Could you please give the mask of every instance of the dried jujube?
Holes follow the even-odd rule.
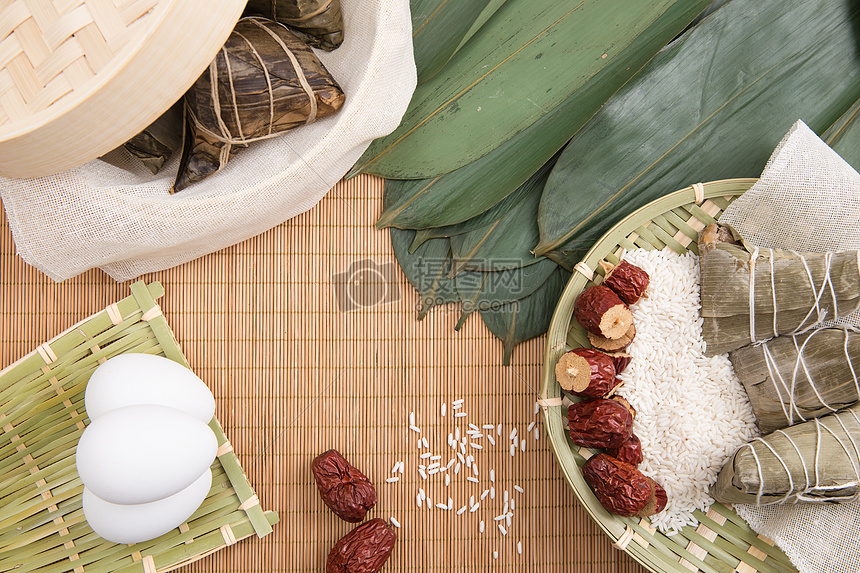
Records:
[[[626,408],[632,417],[635,417],[636,411],[630,403],[623,397],[618,395],[611,396],[611,400],[616,402],[620,404]]]
[[[396,535],[392,527],[386,522],[378,517],[356,527],[339,540],[329,553],[326,564],[325,573],[375,573],[380,570],[391,554],[396,540]]]
[[[634,340],[636,333],[635,325],[631,324],[627,331],[621,337],[614,339],[607,338],[598,334],[588,332],[589,343],[595,348],[607,352],[619,352],[625,350]]]
[[[606,454],[601,453],[590,458],[584,463],[582,470],[585,480],[594,492],[601,505],[611,513],[625,517],[641,516],[654,495],[652,481],[632,465],[618,460]]]
[[[587,400],[571,404],[568,410],[569,434],[572,441],[578,445],[591,448],[613,448],[621,446],[631,435],[634,415],[619,400],[598,398],[593,400]]]
[[[644,459],[640,440],[636,434],[631,433],[629,437],[621,445],[616,448],[607,448],[607,454],[619,460],[630,464],[637,467]]]
[[[612,359],[614,363],[616,374],[617,375],[623,372],[632,360],[632,356],[626,353],[622,352],[615,353],[609,353],[609,355]]]
[[[601,265],[607,273],[602,284],[615,292],[623,302],[629,305],[636,303],[644,294],[650,282],[650,278],[647,272],[637,266],[626,261],[622,261],[616,266],[601,260]]]
[[[321,497],[325,504],[337,515],[346,521],[355,523],[363,520],[368,510],[376,504],[377,496],[374,486],[364,474],[354,467],[338,452],[332,449],[316,457],[312,463],[312,471]]]
[[[646,517],[658,513],[664,509],[668,502],[668,495],[664,488],[650,477],[648,477],[649,483],[652,489],[651,497],[646,505],[637,515],[640,517]]]
[[[574,303],[574,314],[578,322],[588,331],[609,339],[617,339],[623,337],[633,323],[633,315],[627,306],[614,291],[603,285],[595,285],[586,289],[579,295]]]
[[[556,378],[562,388],[578,396],[592,398],[603,397],[611,393],[620,383],[616,378],[614,361],[606,354],[592,349],[578,348],[568,352],[561,356],[555,367]]]

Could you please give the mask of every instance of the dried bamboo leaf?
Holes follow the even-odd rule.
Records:
[[[309,45],[331,52],[342,44],[344,36],[344,24],[340,0],[248,0],[244,16],[261,16],[281,23],[287,26],[299,37]]]
[[[153,174],[157,173],[182,144],[182,139],[184,126],[183,113],[183,104],[180,100],[158,118],[143,131],[132,138],[124,144],[125,149],[144,164]]]
[[[821,138],[835,151],[856,170],[860,168],[860,100],[858,100],[835,122],[822,134]]]
[[[531,248],[539,238],[537,219],[539,205],[542,191],[547,178],[555,162],[553,158],[524,183],[519,189],[524,190],[525,195],[520,202],[490,225],[465,233],[455,235],[450,238],[454,261],[451,270],[451,277],[465,270],[478,271],[495,271],[511,269],[533,264],[545,259],[533,255]]]
[[[730,353],[729,357],[736,373],[746,390],[760,431],[764,434],[840,410],[860,400],[860,333],[846,328],[823,328],[798,336],[780,336],[759,344],[746,346]]]
[[[841,411],[775,432],[740,447],[724,465],[710,493],[717,501],[728,504],[735,503],[762,505],[803,502],[845,502],[856,501],[860,495],[860,404]]]
[[[222,169],[231,156],[255,141],[272,137],[335,113],[344,104],[345,95],[310,47],[281,24],[258,17],[247,17],[240,20],[219,54],[185,95],[187,135],[174,190],[178,191]]]
[[[454,281],[447,276],[452,262],[449,240],[445,239],[434,239],[426,242],[413,252],[409,252],[409,246],[414,238],[415,232],[409,230],[391,229],[392,246],[397,261],[406,278],[419,294],[418,320],[423,319],[432,307],[460,301]]]
[[[708,355],[722,354],[754,342],[761,341],[783,334],[799,334],[826,319],[834,319],[851,313],[860,306],[860,251],[840,251],[832,253],[801,253],[776,249],[761,249],[743,244],[741,238],[728,228],[712,223],[700,233],[699,247],[702,330]]]
[[[576,94],[579,118],[566,125],[572,135],[612,94],[707,5],[707,0],[662,0],[645,3],[631,3],[625,0],[600,0],[569,3],[552,0],[507,0],[468,42],[460,48],[441,73],[418,86],[399,127],[389,135],[372,143],[350,172],[350,176],[363,172],[396,179],[430,179],[458,169],[491,152]]]
[[[456,52],[473,25],[488,5],[489,0],[471,0],[467,2],[459,2],[452,0],[435,0],[431,2],[425,1],[412,1],[413,41],[414,53],[418,79],[418,83],[424,82],[439,72]]]
[[[503,364],[510,365],[513,349],[522,342],[546,333],[559,298],[570,275],[563,268],[557,268],[547,280],[531,295],[496,308],[485,309],[480,311],[484,323],[495,336],[502,340],[504,349]]]
[[[577,261],[602,235],[628,213],[666,194],[695,182],[741,177],[758,177],[774,148],[798,117],[820,134],[860,97],[860,57],[857,50],[856,15],[850,3],[816,0],[786,4],[777,0],[731,0],[661,52],[629,82],[572,138],[547,184],[540,214],[541,242],[535,249],[536,255],[557,251],[556,261]]]

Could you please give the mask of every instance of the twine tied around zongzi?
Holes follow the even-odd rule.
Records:
[[[222,150],[222,155],[229,152],[230,144],[246,145],[253,142],[276,137],[282,132],[273,133],[275,108],[274,91],[272,86],[271,75],[266,67],[265,61],[248,38],[238,32],[233,32],[243,40],[259,63],[260,69],[265,72],[269,101],[269,110],[270,114],[267,134],[254,137],[246,137],[243,131],[233,79],[229,54],[226,47],[222,47],[231,96],[231,104],[239,134],[232,134],[221,114],[221,104],[217,81],[218,77],[217,58],[212,61],[209,67],[209,71],[213,109],[220,133],[213,132],[202,125],[190,109],[185,109],[191,116],[197,130],[208,135],[212,139],[226,144]],[[256,18],[246,18],[270,35],[281,48],[291,63],[298,81],[309,100],[309,112],[304,124],[309,124],[316,120],[318,109],[316,97],[310,84],[296,56],[281,38]]]
[[[792,438],[783,430],[774,431],[787,439],[797,454],[803,468],[805,482],[803,489],[796,491],[793,477],[787,463],[771,444],[759,437],[741,447],[749,447],[758,473],[758,490],[756,496],[756,505],[771,505],[789,502],[850,502],[860,499],[860,469],[856,463],[860,458],[860,450],[854,437],[837,414],[834,418],[844,431],[853,446],[854,458],[845,444],[832,430],[817,418],[813,420],[816,431],[816,441],[814,455],[814,472],[815,482],[811,483],[808,469],[798,446]],[[850,461],[855,481],[831,486],[822,485],[820,472],[822,427],[834,438]],[[762,504],[761,499],[765,493],[765,480],[760,458],[753,444],[758,442],[765,445],[782,467],[788,477],[789,487],[784,496],[774,501]],[[851,496],[822,496],[817,494],[846,488],[852,486],[856,489]],[[844,410],[851,415],[859,426],[860,420],[852,410]]]
[[[824,320],[827,315],[827,310],[821,307],[822,298],[826,290],[830,291],[833,308],[833,317],[839,316],[839,307],[838,300],[831,277],[832,252],[824,253],[825,274],[820,289],[816,286],[812,274],[805,256],[795,251],[790,251],[800,259],[806,274],[813,297],[813,303],[809,311],[794,330],[788,335],[796,335],[805,333]],[[756,336],[756,314],[755,310],[756,268],[759,257],[759,247],[755,246],[752,250],[749,261],[749,315],[750,343],[761,343],[761,339]],[[776,298],[774,259],[774,249],[768,249],[770,255],[769,259],[770,269],[770,287],[773,315],[772,326],[773,336],[779,336],[777,325],[778,304]],[[815,319],[810,324],[805,323],[815,314]],[[858,251],[858,262],[860,262],[860,251]]]

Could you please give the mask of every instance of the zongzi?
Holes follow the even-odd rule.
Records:
[[[184,97],[186,114],[187,132],[174,191],[178,191],[220,170],[237,151],[256,141],[277,136],[289,130],[335,113],[344,103],[344,93],[310,48],[281,24],[261,18],[249,17],[240,20],[220,52]]]
[[[749,246],[730,228],[711,224],[700,233],[699,243],[702,332],[707,346],[706,355],[723,354],[751,343],[763,341],[782,334],[801,334],[826,319],[832,319],[850,314],[860,306],[860,251],[845,251],[822,253],[807,253]]]
[[[822,328],[801,335],[776,337],[760,344],[746,346],[729,353],[736,374],[746,389],[760,431],[764,434],[837,411],[860,400],[860,332],[847,328]]]
[[[328,51],[333,50],[340,46],[343,41],[344,25],[340,0],[249,0],[244,14],[248,16],[260,16],[268,18],[286,25],[298,36],[310,45]]]
[[[723,466],[710,493],[718,502],[763,505],[804,502],[847,502],[860,500],[860,404],[841,411],[775,432],[741,446]]]
[[[153,174],[157,174],[160,170],[182,143],[183,129],[183,104],[180,100],[145,129],[124,144],[125,149],[144,164]]]

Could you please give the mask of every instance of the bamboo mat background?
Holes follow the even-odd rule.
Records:
[[[330,448],[338,449],[376,484],[379,502],[367,517],[395,517],[402,525],[394,553],[382,571],[523,571],[593,573],[640,573],[646,570],[615,549],[575,501],[558,468],[534,407],[541,372],[543,337],[517,347],[510,367],[501,367],[502,347],[474,315],[459,333],[454,331],[460,306],[437,307],[421,322],[416,320],[418,296],[394,264],[388,233],[372,227],[381,210],[381,180],[363,176],[337,185],[314,209],[250,240],[176,268],[139,278],[162,281],[167,292],[159,302],[193,370],[213,389],[219,419],[265,509],[277,511],[281,519],[269,537],[241,541],[181,570],[226,573],[322,571],[330,546],[353,527],[333,515],[320,501],[309,466],[314,456]],[[82,319],[129,294],[129,288],[95,269],[58,285],[17,258],[4,211],[0,210],[0,370]],[[478,484],[468,482],[465,466],[445,487],[441,471],[426,482],[416,472],[420,453],[416,441],[423,435],[444,465],[455,453],[446,445],[448,432],[458,425],[463,436],[468,424],[503,424],[494,447],[483,437],[484,450],[469,450],[479,464]],[[343,286],[335,277],[361,261],[394,281],[375,285],[360,302],[383,298],[394,301],[342,312],[336,295]],[[508,436],[515,426],[521,437],[534,420],[541,438],[527,437],[525,452],[510,456]],[[493,518],[502,512],[504,490],[517,501],[508,535],[503,536]],[[456,515],[456,510],[494,484],[497,499],[486,498],[477,511]],[[404,461],[405,472],[398,483],[385,483],[395,462]],[[419,486],[430,496],[434,509],[415,505]],[[451,401],[462,398],[465,417],[452,418]],[[410,412],[414,412],[421,434],[408,430]],[[453,511],[434,508],[452,497]],[[483,519],[487,528],[481,535],[477,524]],[[447,416],[441,417],[441,403],[447,403]]]

